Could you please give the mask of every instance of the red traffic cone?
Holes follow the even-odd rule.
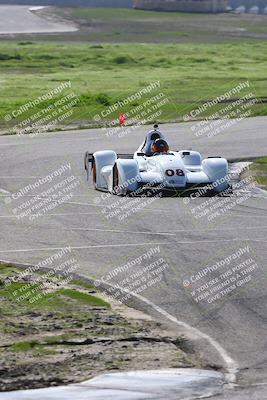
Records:
[[[125,123],[125,117],[124,112],[121,112],[119,120],[119,124],[122,125],[126,124]]]

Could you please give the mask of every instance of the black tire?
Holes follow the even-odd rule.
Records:
[[[84,168],[87,172],[87,161],[88,153],[87,151],[84,157]]]
[[[97,180],[97,176],[96,163],[94,157],[92,159],[92,169],[93,183],[96,188]]]
[[[113,185],[112,189],[113,189],[112,191],[114,195],[120,195],[118,187],[119,187],[119,174],[117,166],[117,165],[115,162],[113,169]]]

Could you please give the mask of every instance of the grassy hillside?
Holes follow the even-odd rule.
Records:
[[[159,45],[151,44],[113,44],[98,45],[76,44],[36,43],[28,42],[14,43],[0,42],[0,69],[2,85],[0,108],[0,118],[2,126],[6,125],[4,117],[15,109],[56,87],[63,81],[70,81],[72,85],[71,89],[79,98],[80,102],[73,107],[73,114],[69,120],[78,124],[88,122],[97,114],[116,102],[140,90],[151,82],[160,81],[161,87],[155,93],[163,92],[169,101],[163,108],[164,112],[162,119],[169,120],[179,119],[189,110],[195,107],[196,103],[209,99],[222,94],[240,82],[250,80],[251,90],[259,97],[267,97],[266,63],[267,42],[226,44],[163,44]],[[266,114],[266,106],[256,104],[253,108],[253,115]],[[150,94],[122,108],[125,112],[133,107],[138,107]],[[32,114],[50,103],[46,102],[29,110]],[[108,116],[108,120],[117,117],[120,110]],[[11,120],[6,126],[15,124],[17,120]],[[27,114],[23,114],[20,119],[25,118]]]
[[[64,7],[68,7],[78,6],[89,7],[87,6],[94,7],[132,7],[132,0],[0,0],[0,4],[5,4],[28,5],[50,5]]]
[[[71,108],[71,115],[63,120],[61,125],[72,124],[76,126],[86,126],[95,123],[94,116],[103,113],[109,107],[133,94],[155,81],[160,81],[160,88],[150,94],[123,107],[101,119],[102,123],[118,118],[120,111],[127,112],[137,107],[154,94],[163,93],[168,102],[161,107],[162,113],[158,121],[173,121],[182,119],[185,114],[203,102],[221,95],[241,82],[250,81],[250,91],[264,103],[252,105],[251,115],[266,115],[267,82],[266,78],[267,62],[267,41],[262,39],[267,38],[267,16],[245,15],[209,15],[149,12],[137,10],[117,9],[71,8],[52,10],[59,15],[74,20],[81,27],[80,31],[68,34],[54,35],[17,36],[0,41],[0,66],[1,80],[0,127],[10,128],[51,104],[51,101],[43,102],[15,118],[11,118],[13,111],[53,89],[63,81],[70,81],[72,90],[78,100]],[[213,114],[218,107],[214,107],[209,109],[198,118]],[[50,8],[43,11],[51,16]],[[65,94],[61,93],[53,102]]]
[[[172,42],[203,43],[232,41],[263,40],[267,39],[267,15],[237,14],[204,14],[173,12],[162,12],[125,9],[78,8],[61,8],[53,11],[58,15],[74,21],[80,26],[81,31],[64,36],[68,40],[96,42],[137,42],[141,43],[145,42],[168,43]],[[50,10],[45,10],[41,13],[48,13]]]

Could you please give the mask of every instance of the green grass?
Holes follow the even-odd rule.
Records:
[[[10,347],[10,351],[16,352],[18,351],[27,352],[25,351],[30,351],[40,345],[38,341],[24,341],[15,343],[11,346]]]
[[[115,103],[135,93],[151,82],[160,80],[161,88],[101,119],[100,125],[118,118],[121,111],[130,112],[154,94],[163,92],[170,101],[160,108],[162,114],[156,122],[181,120],[185,114],[199,106],[202,102],[222,94],[240,82],[249,80],[251,84],[250,90],[259,98],[267,98],[267,81],[266,77],[267,61],[267,31],[266,16],[222,14],[215,15],[205,14],[171,13],[124,9],[78,8],[57,8],[54,12],[76,23],[80,28],[77,32],[51,35],[39,35],[29,39],[28,35],[20,35],[19,40],[13,39],[0,42],[0,72],[1,76],[0,127],[9,130],[20,122],[32,118],[25,124],[29,128],[33,122],[35,114],[50,105],[51,101],[44,102],[30,110],[6,122],[5,118],[29,101],[34,100],[57,86],[63,81],[71,81],[71,89],[79,99],[79,103],[72,107],[72,114],[57,125],[63,127],[69,124],[76,127],[97,125],[93,118]],[[252,116],[267,115],[266,103],[252,106]],[[212,114],[220,108],[215,106],[199,116],[199,119]],[[42,13],[51,13],[46,8]]]
[[[45,337],[40,340],[20,341],[14,343],[9,347],[8,351],[15,353],[21,352],[25,353],[26,352],[31,352],[36,358],[39,354],[40,356],[53,355],[57,355],[57,349],[55,345],[60,345],[62,340],[68,339],[72,335],[61,335],[57,337]]]
[[[30,351],[34,350],[39,352],[53,354],[54,352],[52,351],[50,346],[55,345],[61,345],[62,341],[67,341],[75,338],[75,336],[80,337],[74,333],[65,333],[67,334],[62,334],[55,336],[46,336],[42,337],[37,340],[21,341],[16,342],[9,347],[9,350],[15,352],[21,351],[23,352]]]
[[[0,297],[2,300],[0,308],[1,315],[16,315],[19,311],[25,313],[37,310],[58,312],[63,315],[71,314],[79,306],[78,303],[90,306],[95,306],[107,308],[110,308],[110,304],[98,297],[86,293],[81,289],[91,289],[94,287],[86,283],[81,286],[79,282],[83,282],[79,280],[72,281],[69,288],[59,288],[43,295],[39,297],[38,296],[42,291],[42,282],[31,283],[23,281],[13,282],[8,285],[3,284],[5,279],[11,276],[16,276],[20,270],[11,266],[3,264],[0,264]],[[91,317],[87,311],[86,317]],[[71,286],[79,286],[78,289]],[[41,275],[36,274],[39,279]],[[84,317],[81,309],[81,316]],[[15,303],[16,307],[12,307]],[[31,302],[32,298],[35,300]]]
[[[59,293],[64,296],[76,300],[85,304],[94,305],[104,307],[110,307],[109,303],[106,302],[100,298],[90,295],[87,294],[74,289],[62,289],[58,291],[60,292]]]
[[[7,277],[12,274],[13,275],[17,274],[19,271],[19,269],[15,267],[8,264],[1,264],[0,262],[0,280],[2,276],[3,277]]]
[[[77,286],[88,289],[93,289],[94,287],[93,285],[85,281],[78,279],[73,279],[71,282],[71,284]]]
[[[80,31],[55,38],[63,40],[99,42],[137,42],[141,43],[148,42],[195,42],[200,43],[207,42],[244,41],[251,39],[259,39],[264,40],[267,36],[267,27],[265,15],[209,14],[186,13],[174,12],[163,12],[147,11],[128,9],[110,9],[90,8],[62,8],[56,9],[56,13],[75,22],[80,27]],[[50,38],[46,36],[46,40],[54,40]]]
[[[256,180],[259,185],[262,186],[267,187],[267,176],[256,176]]]
[[[133,20],[133,19],[149,21],[152,17],[157,20],[164,19],[170,20],[177,19],[177,17],[184,18],[190,18],[203,17],[204,14],[200,15],[190,13],[186,13],[172,12],[174,13],[166,12],[162,12],[152,11],[138,10],[122,8],[97,8],[92,7],[88,8],[75,8],[71,10],[71,15],[77,18],[81,18],[87,20],[98,19],[106,21],[107,20]]]
[[[18,301],[20,305],[26,305],[33,308],[43,308],[51,310],[56,309],[64,308],[66,302],[64,298],[68,298],[85,304],[106,307],[110,307],[109,303],[97,297],[87,294],[75,289],[60,289],[52,292],[43,296],[32,303],[29,302],[28,298],[21,298],[23,294],[31,291],[32,290],[36,290],[37,295],[41,290],[40,285],[36,284],[30,284],[29,289],[21,290],[27,285],[22,282],[16,282],[18,283],[13,283],[6,288],[5,287],[0,290],[0,297],[16,302]],[[34,293],[28,297],[31,298],[36,295]]]
[[[267,155],[266,157],[262,157],[262,158],[256,160],[255,163],[258,164],[267,164]]]
[[[73,91],[81,101],[73,107],[73,115],[64,121],[64,125],[71,122],[77,126],[92,122],[94,115],[99,114],[113,104],[140,90],[151,82],[160,80],[161,88],[122,108],[126,112],[139,105],[146,99],[163,91],[170,102],[162,107],[163,114],[160,120],[179,120],[188,112],[205,100],[210,99],[222,94],[240,82],[250,80],[251,90],[257,97],[267,97],[267,81],[266,77],[267,61],[267,42],[257,41],[246,43],[196,44],[106,44],[100,45],[32,42],[28,43],[0,42],[0,70],[1,82],[0,123],[2,127],[10,128],[48,106],[51,102],[44,102],[6,124],[4,116],[28,102],[35,99],[56,87],[63,81],[70,81],[72,85],[71,90],[65,90],[64,94]],[[267,113],[266,104],[252,106],[252,115],[263,115]],[[101,121],[118,119],[121,108]],[[216,107],[209,110],[206,114],[213,113]]]
[[[266,189],[267,189],[267,156],[256,160],[252,165],[250,168],[251,168],[253,175],[257,183],[257,184]]]

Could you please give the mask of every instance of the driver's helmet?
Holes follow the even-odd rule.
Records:
[[[169,147],[168,143],[164,140],[159,138],[160,139],[156,139],[154,143],[153,143],[151,147],[152,153],[168,153],[169,149]]]

